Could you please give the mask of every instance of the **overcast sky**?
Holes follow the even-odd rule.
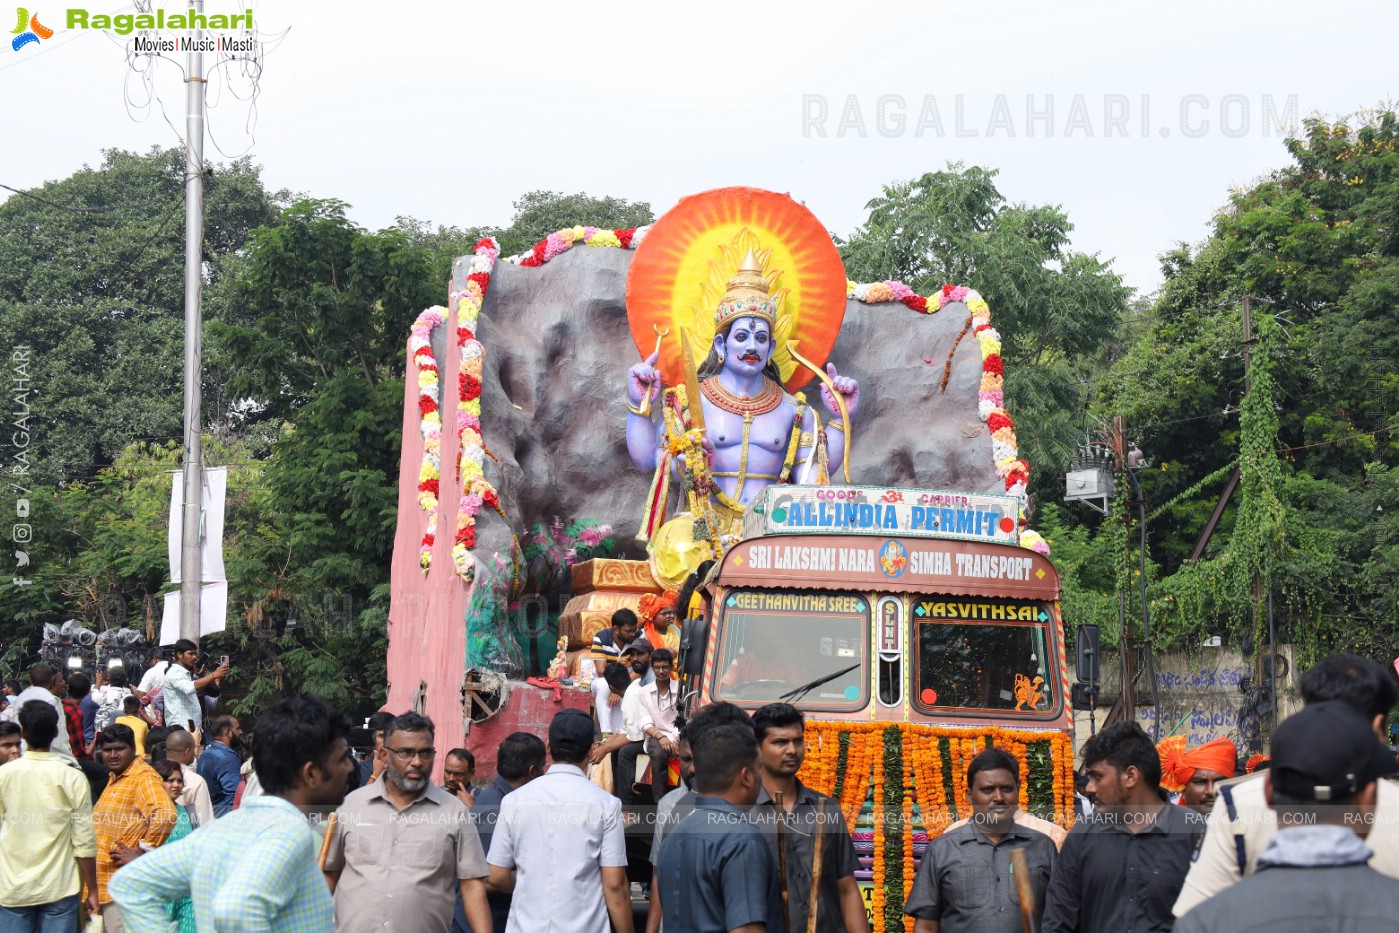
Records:
[[[253,9],[261,39],[268,41],[252,136],[245,129],[250,107],[229,92],[248,83],[214,77],[210,129],[224,153],[254,157],[268,186],[348,201],[356,222],[377,229],[402,214],[459,227],[506,222],[518,194],[541,188],[648,201],[659,215],[683,195],[737,183],[790,192],[836,233],[851,232],[882,185],[960,161],[999,169],[999,189],[1012,201],[1061,204],[1075,224],[1074,247],[1109,258],[1130,285],[1148,292],[1160,283],[1157,255],[1178,240],[1198,241],[1229,191],[1288,161],[1275,123],[1317,112],[1342,115],[1396,96],[1393,51],[1399,8],[1390,3],[1200,2],[1149,5],[1099,2],[859,3],[524,3],[425,2],[390,4],[264,0]],[[129,74],[124,43],[109,34],[64,30],[65,10],[47,0],[27,4],[56,35],[16,51],[0,45],[0,89],[7,107],[0,183],[26,189],[100,161],[100,149],[177,145],[183,128],[184,91],[177,65],[161,61],[155,82],[173,128],[155,106],[143,116],[122,101],[145,96],[140,79]],[[208,0],[206,13],[236,13],[239,0]],[[93,13],[133,10],[94,0]]]

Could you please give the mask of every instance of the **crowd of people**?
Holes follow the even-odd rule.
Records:
[[[262,713],[247,745],[238,719],[197,709],[200,688],[185,644],[137,696],[114,676],[95,691],[85,677],[35,664],[0,722],[0,931],[74,931],[83,915],[99,915],[106,931],[366,933],[397,929],[447,933],[632,932],[643,915],[646,933],[870,932],[856,875],[862,865],[838,803],[802,784],[806,718],[786,702],[750,710],[719,702],[680,718],[672,650],[651,647],[621,613],[596,653],[606,687],[593,714],[566,707],[551,720],[546,739],[520,731],[501,741],[491,782],[477,785],[474,755],[460,747],[443,754],[440,785],[433,782],[440,744],[432,721],[414,712],[371,716],[374,752],[357,763],[344,716],[314,696],[289,699]],[[1389,930],[1399,912],[1399,813],[1395,756],[1383,740],[1399,694],[1399,681],[1385,666],[1338,654],[1319,662],[1302,680],[1303,709],[1278,725],[1264,766],[1237,779],[1233,746],[1219,741],[1192,750],[1176,739],[1156,746],[1138,724],[1124,721],[1102,729],[1081,748],[1084,807],[1071,832],[1022,810],[1020,762],[1008,750],[990,746],[970,760],[964,776],[971,813],[928,842],[903,905],[916,933],[971,931],[1119,933],[1123,931]],[[152,703],[176,665],[184,671],[196,704]]]

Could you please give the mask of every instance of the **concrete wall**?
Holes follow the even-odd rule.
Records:
[[[1243,758],[1265,749],[1267,735],[1272,725],[1271,714],[1260,718],[1250,709],[1249,696],[1240,686],[1253,683],[1253,662],[1231,648],[1203,648],[1188,652],[1166,652],[1155,657],[1158,707],[1140,705],[1151,702],[1151,690],[1144,678],[1138,682],[1136,719],[1150,734],[1159,718],[1161,739],[1173,734],[1184,734],[1192,747],[1222,736],[1233,740]],[[1280,646],[1278,653],[1284,661],[1278,665],[1279,722],[1301,705],[1294,687],[1301,674],[1292,668],[1290,646]],[[1096,713],[1099,728],[1120,688],[1116,655],[1104,656],[1102,668],[1103,706]],[[1078,749],[1090,734],[1089,714],[1085,711],[1075,712],[1075,744]]]

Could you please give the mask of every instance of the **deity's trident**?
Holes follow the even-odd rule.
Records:
[[[851,435],[853,428],[848,410],[842,394],[836,390],[834,382],[824,370],[802,356],[797,352],[797,341],[787,341],[786,347],[791,356],[800,364],[811,370],[827,388],[834,398],[844,423],[844,455],[842,465],[845,482],[850,485],[851,480],[849,468],[851,449]]]
[[[648,386],[644,397],[639,407],[640,409],[639,413],[641,417],[650,417],[652,401],[652,394],[651,387]],[[653,355],[659,355],[663,338],[669,334],[669,328],[662,329],[657,325],[653,324],[653,330],[657,337],[655,349]]]

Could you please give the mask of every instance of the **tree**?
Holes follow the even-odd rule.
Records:
[[[443,298],[434,255],[399,229],[368,233],[347,220],[342,201],[302,200],[287,208],[276,225],[252,230],[235,274],[210,296],[219,318],[210,325],[209,354],[230,373],[229,394],[240,401],[230,417],[272,439],[264,469],[274,523],[258,541],[263,580],[249,611],[272,641],[247,703],[256,706],[291,689],[316,689],[341,704],[368,703],[383,696],[389,569],[396,514],[406,335],[418,312]]]
[[[101,164],[0,203],[0,337],[7,345],[30,348],[33,416],[32,480],[49,486],[70,477],[91,478],[136,439],[162,439],[181,436],[183,332],[183,151],[154,149],[145,155],[108,149]],[[205,259],[209,285],[219,282],[224,258],[241,246],[250,228],[273,220],[279,195],[264,191],[257,168],[245,159],[214,168],[207,182]]]
[[[837,239],[849,278],[859,281],[898,279],[925,296],[947,283],[974,286],[986,299],[1003,342],[1002,354],[1011,373],[1006,380],[1007,408],[1016,418],[1018,436],[1040,492],[1057,486],[1059,469],[1068,462],[1071,444],[1081,432],[1081,413],[1087,400],[1080,375],[1115,338],[1131,293],[1106,261],[1070,249],[1071,222],[1059,206],[1009,205],[995,186],[996,170],[953,163],[945,170],[886,186],[882,195],[867,203],[868,219],[846,240]]]
[[[1325,651],[1348,648],[1387,660],[1399,631],[1399,554],[1396,543],[1399,378],[1395,378],[1399,325],[1399,117],[1386,110],[1339,120],[1308,119],[1302,134],[1286,143],[1293,162],[1246,189],[1235,191],[1215,216],[1211,235],[1197,247],[1179,245],[1161,257],[1167,279],[1154,305],[1151,325],[1105,377],[1094,405],[1103,415],[1125,414],[1145,449],[1160,465],[1141,477],[1153,509],[1152,548],[1162,567],[1153,591],[1153,621],[1162,645],[1189,646],[1201,634],[1223,634],[1250,652],[1266,637],[1265,611],[1271,593],[1279,640],[1297,645],[1301,664]],[[1243,479],[1202,561],[1185,562],[1235,461]],[[1244,295],[1251,299],[1254,322],[1249,391],[1245,391],[1241,310]]]

